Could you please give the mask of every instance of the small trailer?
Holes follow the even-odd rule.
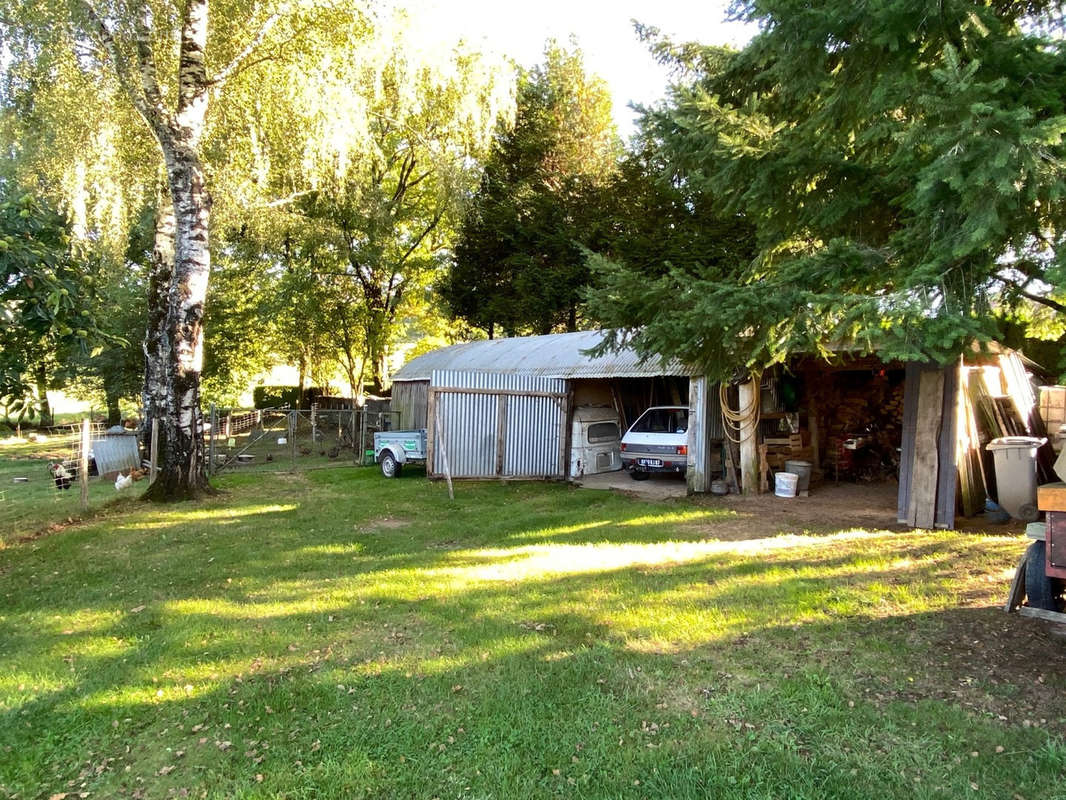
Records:
[[[427,429],[374,432],[374,457],[385,477],[392,478],[400,475],[405,464],[414,463],[425,464],[427,456]]]
[[[1066,624],[1066,613],[1062,612],[1064,591],[1066,587],[1066,483],[1054,483],[1038,487],[1038,509],[1046,513],[1046,523],[1030,523],[1026,532],[1032,542],[1020,559],[1005,607],[1008,612],[1017,611],[1023,615]],[[1022,604],[1027,599],[1028,605]]]

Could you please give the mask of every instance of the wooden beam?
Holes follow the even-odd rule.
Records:
[[[749,417],[748,421],[743,424],[739,432],[740,440],[741,482],[742,491],[746,495],[759,493],[759,467],[757,433],[753,417]],[[742,410],[750,408],[760,401],[758,393],[760,388],[757,383],[751,380],[739,385],[739,393],[738,408]]]
[[[1017,612],[1023,616],[1061,624],[1066,624],[1066,613],[1056,612],[1024,606],[1020,606]]]

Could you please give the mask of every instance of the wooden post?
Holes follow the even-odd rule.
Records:
[[[742,492],[746,495],[759,493],[759,467],[757,434],[754,414],[750,414],[739,430],[740,443],[741,483]],[[739,386],[738,409],[742,411],[746,409],[752,409],[756,403],[760,403],[759,394],[759,385],[755,382],[750,380]]]
[[[816,394],[813,390],[817,378],[813,369],[808,369],[804,375],[804,379],[807,397],[807,418],[812,456],[812,469],[817,470],[821,469],[820,435],[818,419],[819,411]]]
[[[315,447],[318,440],[317,431],[317,415],[318,403],[312,403],[310,411],[310,415],[312,439],[312,450]]]
[[[439,406],[435,406],[435,424],[436,434],[439,441],[442,463],[447,484],[450,499],[454,501],[454,494],[452,480],[450,470],[440,417]]]
[[[158,418],[153,418],[152,422],[150,438],[149,465],[149,486],[155,482],[158,472],[158,444],[159,422]],[[212,463],[213,461],[213,447],[214,443],[212,438]]]
[[[81,439],[81,445],[79,463],[79,475],[81,499],[81,506],[83,511],[88,509],[88,494],[89,452],[91,440],[90,431],[90,420],[86,418],[82,422]]]
[[[496,441],[495,474],[498,478],[502,476],[505,462],[506,434],[507,430],[507,421],[508,399],[506,395],[502,394],[498,396],[497,405],[497,420]]]
[[[430,386],[427,395],[427,416],[425,426],[427,430],[427,477],[433,477],[437,474],[435,464],[437,431],[435,422],[436,416],[436,409],[438,400],[436,391]]]
[[[232,433],[232,413],[227,413],[225,420],[224,434],[227,439],[231,437]]]
[[[216,467],[215,450],[217,435],[217,427],[218,423],[217,414],[215,403],[211,403],[210,410],[210,418],[211,432],[209,442],[209,455],[208,453],[209,463],[208,470],[209,474],[214,474]],[[153,428],[154,430],[155,420],[153,420]]]

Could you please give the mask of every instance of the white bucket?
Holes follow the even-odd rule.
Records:
[[[780,497],[793,498],[796,496],[799,475],[787,472],[778,472],[775,476],[775,495]]]

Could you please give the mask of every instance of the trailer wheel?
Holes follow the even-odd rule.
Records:
[[[394,478],[399,476],[402,471],[402,465],[398,462],[393,454],[389,451],[385,451],[381,457],[380,465],[382,473],[386,478]]]
[[[1027,553],[1025,579],[1025,587],[1029,606],[1035,608],[1051,611],[1059,611],[1057,596],[1062,592],[1060,582],[1046,575],[1046,543],[1042,541],[1034,541],[1028,548]]]

